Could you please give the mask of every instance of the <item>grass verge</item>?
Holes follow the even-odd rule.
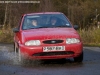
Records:
[[[84,29],[78,31],[80,35],[84,45],[87,46],[100,46],[100,28],[89,28],[88,30]]]

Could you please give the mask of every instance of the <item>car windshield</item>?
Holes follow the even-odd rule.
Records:
[[[22,27],[23,30],[31,29],[44,28],[50,28],[63,27],[61,28],[70,27],[68,28],[72,27],[68,20],[67,19],[64,14],[37,14],[33,15],[26,15],[23,22]]]

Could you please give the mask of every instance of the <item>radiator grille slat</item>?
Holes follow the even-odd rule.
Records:
[[[46,40],[42,42],[45,44],[54,44],[63,43],[63,40]]]

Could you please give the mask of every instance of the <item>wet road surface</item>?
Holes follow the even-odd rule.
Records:
[[[0,75],[100,75],[100,48],[98,47],[84,47],[84,58],[83,63],[76,63],[72,61],[74,60],[70,59],[67,59],[62,62],[60,61],[62,60],[56,61],[58,62],[54,61],[45,62],[39,61],[33,61],[29,63],[25,64],[22,64],[16,61],[14,57],[13,46],[14,45],[8,44],[0,44]]]

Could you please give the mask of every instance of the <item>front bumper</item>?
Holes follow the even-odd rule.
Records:
[[[82,43],[79,43],[77,44],[63,45],[62,46],[65,46],[65,51],[55,51],[47,52],[43,52],[43,47],[46,47],[44,46],[26,46],[22,44],[19,45],[19,47],[21,51],[22,55],[23,53],[25,57],[32,59],[58,59],[65,58],[76,57],[80,55],[82,53],[83,49]],[[54,45],[56,46],[60,46],[62,45]]]

